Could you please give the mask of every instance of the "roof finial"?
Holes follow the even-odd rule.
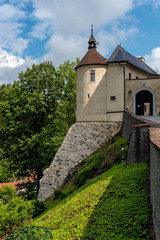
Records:
[[[88,44],[89,42],[89,48],[88,46],[89,49],[96,48],[97,43],[98,44],[93,35],[93,25],[91,25],[91,34]]]
[[[93,35],[93,25],[91,25],[91,35]]]

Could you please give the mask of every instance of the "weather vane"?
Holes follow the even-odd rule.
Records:
[[[91,25],[91,34],[93,34],[93,25]]]

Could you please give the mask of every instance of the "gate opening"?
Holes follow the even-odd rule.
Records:
[[[153,96],[151,92],[150,94],[150,92],[146,90],[143,90],[139,92],[136,95],[136,115],[153,115]]]

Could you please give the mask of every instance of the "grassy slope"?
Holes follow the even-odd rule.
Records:
[[[137,163],[127,167],[123,162],[113,167],[109,170],[88,182],[69,196],[61,201],[60,203],[45,214],[37,219],[34,223],[34,225],[46,226],[50,227],[55,238],[55,240],[72,240],[80,239],[91,240],[112,240],[110,239],[117,240],[131,240],[135,239],[144,240],[150,239],[148,232],[149,221],[151,212],[146,189],[148,170],[146,163]]]

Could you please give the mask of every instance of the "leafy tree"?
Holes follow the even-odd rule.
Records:
[[[3,161],[8,163],[9,168],[15,175],[20,177],[29,176],[37,177],[38,188],[39,186],[39,181],[43,175],[43,170],[49,166],[67,131],[70,125],[74,123],[75,119],[75,91],[76,75],[74,70],[76,63],[71,63],[68,61],[56,69],[51,62],[45,62],[38,65],[33,65],[31,69],[28,67],[26,71],[19,74],[19,81],[15,81],[12,86],[3,87],[0,93],[1,100],[0,103],[0,117],[1,121],[0,130],[0,147],[3,153],[0,156]]]

